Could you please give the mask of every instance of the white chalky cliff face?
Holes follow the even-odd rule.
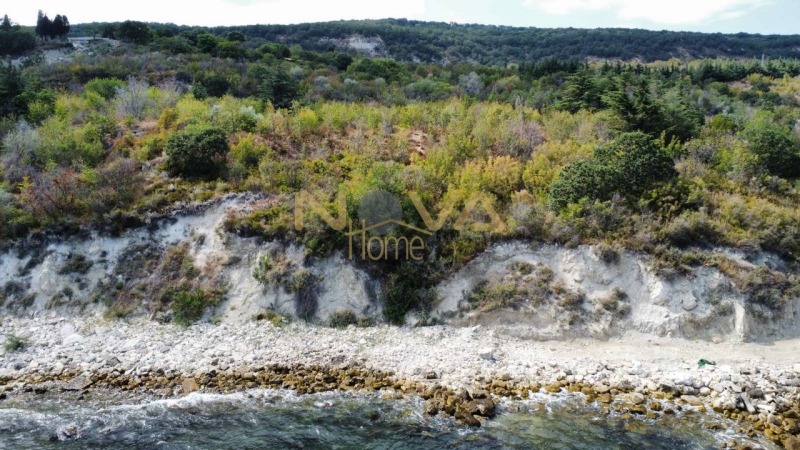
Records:
[[[482,324],[522,338],[555,339],[586,337],[606,339],[631,333],[658,336],[732,342],[800,337],[800,298],[789,299],[777,311],[749,302],[726,275],[712,267],[695,267],[690,273],[666,279],[656,275],[647,256],[622,251],[610,262],[599,257],[597,249],[587,246],[568,248],[550,245],[535,246],[519,241],[496,244],[440,283],[430,316],[446,323],[460,326]],[[177,245],[185,245],[192,262],[200,271],[222,280],[227,290],[223,301],[205,313],[206,321],[213,318],[224,323],[245,323],[269,308],[286,315],[298,315],[297,293],[282,286],[265,286],[253,277],[253,268],[264,255],[279,254],[286,264],[309,271],[315,279],[314,306],[304,310],[304,318],[324,324],[336,312],[351,311],[357,316],[381,321],[381,283],[359,266],[346,259],[346,249],[321,259],[307,259],[305,248],[253,238],[241,238],[224,231],[222,226],[228,210],[250,208],[255,200],[247,196],[229,196],[205,206],[155,220],[149,227],[133,230],[119,237],[93,236],[53,240],[35,250],[15,248],[0,253],[0,296],[4,314],[20,317],[64,317],[74,315],[102,315],[108,306],[98,299],[98,286],[116,285],[122,291],[138,282],[125,267],[145,248],[156,256]],[[583,299],[567,307],[554,301],[524,302],[514,307],[483,310],[470,305],[469,294],[481,283],[507,283],[526,275],[518,273],[521,264],[550,270],[551,282]],[[718,252],[745,267],[778,266],[782,263],[768,254],[747,259],[733,251],[722,249]],[[616,314],[604,310],[600,303],[613,292],[624,293],[624,311]],[[154,299],[144,299],[134,315],[148,315],[154,310],[147,305]],[[83,269],[64,270],[78,256]],[[137,277],[160,276],[150,272]],[[412,313],[407,322],[418,320]]]
[[[602,261],[593,247],[585,246],[570,249],[549,245],[534,247],[526,243],[510,242],[494,246],[438,286],[439,302],[432,314],[458,324],[479,324],[490,325],[523,336],[545,339],[576,337],[605,338],[630,332],[635,332],[660,336],[721,341],[737,341],[775,339],[800,336],[800,298],[791,299],[777,312],[760,305],[748,303],[746,296],[736,290],[731,280],[717,269],[697,266],[690,274],[666,279],[658,276],[645,256],[623,251],[610,262]],[[564,320],[575,317],[563,315],[563,306],[546,302],[535,307],[482,313],[465,308],[469,293],[483,280],[509,282],[520,263],[547,268],[552,271],[554,279],[564,287],[585,297],[583,303],[575,308],[583,316],[581,322],[570,324]],[[615,290],[624,293],[628,311],[617,318],[603,312],[596,303]],[[742,255],[723,249],[722,253],[746,267],[756,268],[754,264],[744,260]]]

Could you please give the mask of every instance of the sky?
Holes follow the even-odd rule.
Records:
[[[52,18],[57,14],[66,14],[71,23],[102,22],[133,20],[207,26],[261,24],[283,24],[350,19],[405,18],[419,20],[516,26],[593,28],[602,27],[616,27],[732,33],[741,32],[768,34],[800,34],[800,0],[495,0],[201,0],[138,0],[131,2],[99,2],[95,0],[27,0],[21,1],[3,0],[0,4],[0,14],[8,14],[13,21],[25,25],[34,25],[39,8]]]

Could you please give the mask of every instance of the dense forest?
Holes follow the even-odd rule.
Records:
[[[93,229],[115,234],[143,224],[148,214],[165,212],[177,204],[207,200],[235,191],[265,196],[263,204],[251,212],[226,218],[228,233],[303,243],[311,259],[342,248],[344,238],[317,219],[300,232],[292,228],[294,193],[309,189],[334,211],[337,194],[345,196],[349,216],[357,221],[357,205],[369,191],[379,188],[401,197],[414,190],[434,212],[450,204],[460,207],[476,193],[485,193],[508,225],[501,232],[443,231],[432,236],[426,248],[437,249],[424,262],[393,262],[374,268],[386,283],[385,315],[395,323],[426,299],[425,290],[448,272],[463,265],[494,241],[513,238],[572,246],[587,242],[650,254],[665,277],[698,265],[714,265],[729,272],[752,293],[752,302],[775,306],[784,300],[797,281],[778,272],[741,273],[706,250],[719,246],[774,252],[794,265],[800,250],[800,183],[800,61],[792,59],[712,59],[639,63],[579,62],[580,52],[513,65],[439,64],[360,56],[330,48],[321,51],[248,37],[253,30],[208,33],[198,29],[171,33],[158,26],[130,22],[102,31],[133,43],[101,47],[56,63],[32,59],[19,68],[3,65],[0,73],[0,241],[10,242]],[[407,204],[405,222],[424,226]],[[649,55],[661,55],[659,47],[636,42]],[[529,49],[517,42],[500,59]],[[481,43],[481,54],[503,48]],[[436,30],[446,26],[421,24],[421,30]],[[387,30],[401,28],[402,22],[388,22]]]
[[[14,55],[21,54],[27,51],[35,49],[35,40],[34,36],[18,24],[14,24],[8,16],[4,15],[0,24],[0,56],[7,55]]]
[[[800,58],[800,36],[762,35],[741,33],[733,34],[657,31],[634,29],[553,29],[479,25],[468,25],[415,21],[403,19],[344,21],[291,25],[260,25],[210,28],[190,27],[167,24],[150,24],[156,37],[167,38],[187,33],[206,31],[218,36],[225,36],[232,32],[242,33],[254,47],[267,42],[298,45],[308,50],[348,49],[347,40],[357,35],[370,40],[377,55],[404,61],[437,62],[468,62],[486,65],[502,65],[534,61],[545,58],[578,59],[592,58],[651,61],[678,58],[759,58],[763,55],[773,58]],[[114,35],[113,29],[123,24],[93,24],[73,25],[72,36]]]

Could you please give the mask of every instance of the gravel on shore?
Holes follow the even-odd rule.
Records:
[[[619,340],[532,341],[505,336],[485,327],[459,328],[441,326],[410,328],[384,326],[337,329],[294,323],[275,326],[268,321],[231,325],[197,324],[187,329],[144,320],[110,321],[94,318],[6,319],[0,324],[0,336],[20,336],[28,344],[16,351],[0,350],[0,392],[4,397],[35,383],[59,381],[62,389],[85,389],[98,380],[125,379],[133,386],[150,386],[141,380],[155,380],[151,385],[174,389],[178,393],[211,387],[210,374],[230,374],[229,379],[252,383],[265,367],[320,367],[337,368],[357,367],[383,375],[366,379],[390,388],[385,379],[398,380],[396,387],[417,392],[427,399],[429,412],[445,411],[468,423],[474,418],[456,404],[450,405],[445,391],[473,405],[475,417],[487,416],[479,403],[488,395],[522,398],[531,390],[583,392],[589,400],[608,405],[623,403],[624,411],[656,417],[665,410],[662,400],[703,411],[712,410],[747,426],[751,433],[761,433],[785,448],[800,448],[800,340],[788,340],[767,344],[745,343],[713,343],[665,339],[633,334]],[[326,376],[309,375],[321,388],[340,386],[341,380]],[[373,382],[353,381],[343,370],[349,384],[370,388]],[[292,382],[291,386],[305,391],[313,388]],[[702,359],[716,364],[699,364]]]

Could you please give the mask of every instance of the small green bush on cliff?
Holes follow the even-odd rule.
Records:
[[[172,301],[172,307],[173,321],[177,324],[183,326],[188,326],[200,319],[207,308],[217,305],[221,299],[219,292],[197,288],[181,288],[171,291],[166,294]]]
[[[384,303],[384,316],[391,324],[402,325],[405,321],[406,314],[415,309],[424,312],[432,303],[435,298],[435,293],[429,288],[434,281],[425,265],[408,262],[403,262],[387,276]]]
[[[23,350],[29,345],[28,340],[20,336],[14,334],[10,334],[6,336],[6,341],[4,346],[5,352],[14,352]]]
[[[329,323],[331,327],[338,328],[345,328],[350,325],[354,325],[358,324],[358,319],[356,315],[353,311],[347,310],[337,311],[332,314],[329,319]]]
[[[201,127],[184,130],[175,133],[166,141],[165,152],[168,158],[167,165],[167,170],[173,175],[191,178],[211,179],[221,176],[226,166],[226,160],[229,149],[226,133],[218,128],[205,128]]]

